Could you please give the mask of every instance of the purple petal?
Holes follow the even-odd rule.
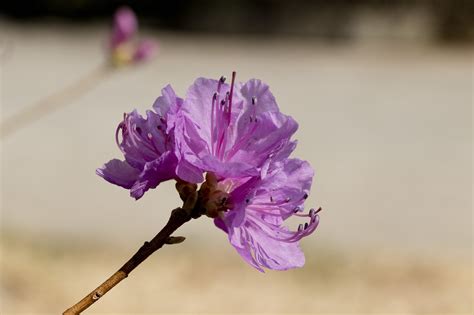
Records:
[[[236,178],[243,177],[254,176],[258,175],[258,173],[252,164],[244,162],[223,162],[211,155],[209,155],[202,157],[202,160],[198,163],[201,167],[207,171],[210,171],[216,174],[220,177],[227,178]]]
[[[262,182],[260,188],[270,191],[274,191],[288,189],[297,189],[303,192],[308,192],[311,186],[314,173],[313,169],[308,162],[298,159],[287,159],[269,174]]]
[[[313,210],[306,214],[300,212],[309,191],[314,173],[309,163],[296,159],[289,159],[268,167],[268,174],[264,179],[253,177],[232,190],[230,196],[232,202],[234,206],[220,218],[220,225],[224,224],[223,230],[228,232],[230,242],[247,262],[258,269],[265,268],[277,270],[283,270],[304,266],[304,256],[299,247],[298,241],[315,231],[319,223],[319,218],[317,212]],[[305,217],[307,222],[295,231],[291,231],[283,225],[285,220],[292,216]]]
[[[255,79],[251,79],[244,84],[241,88],[240,91],[247,107],[255,106],[256,113],[257,115],[266,112],[278,112],[279,110],[278,106],[274,97],[269,88],[269,86],[260,80]]]
[[[240,161],[253,164],[257,168],[261,168],[268,159],[282,158],[291,153],[290,149],[294,149],[294,145],[289,145],[291,136],[295,133],[298,127],[297,123],[290,117],[277,112],[265,112],[256,117],[257,121],[254,128],[247,126],[248,130],[237,138],[243,139],[248,138],[247,141],[239,141],[242,143],[235,143],[228,151],[227,158],[231,161]],[[283,150],[284,154],[279,152]]]
[[[202,170],[196,167],[190,163],[183,159],[178,163],[178,165],[176,169],[176,173],[179,178],[185,181],[192,183],[199,183],[203,181],[204,179],[203,175]]]
[[[219,177],[243,177],[260,173],[265,175],[270,164],[264,164],[270,159],[275,161],[286,158],[296,146],[289,140],[297,129],[297,123],[290,117],[280,113],[274,97],[270,92],[268,86],[258,80],[250,80],[245,85],[236,84],[232,98],[232,105],[230,101],[230,86],[217,80],[199,78],[188,90],[187,96],[183,104],[181,114],[177,116],[177,124],[176,140],[179,159],[179,163],[187,163],[186,170],[194,168],[193,173],[212,171]]]
[[[158,98],[153,106],[154,111],[148,110],[144,119],[136,110],[124,115],[124,119],[117,128],[116,139],[118,145],[125,157],[125,166],[121,165],[123,173],[134,175],[124,178],[110,175],[107,168],[98,170],[98,174],[102,176],[111,182],[131,190],[131,196],[137,199],[141,198],[146,191],[155,187],[162,182],[176,177],[177,159],[175,148],[174,133],[174,125],[182,100],[177,98],[171,87],[167,86],[162,91],[163,95]],[[117,163],[116,161],[109,168]]]
[[[242,243],[242,246],[237,246],[233,245],[237,252],[247,263],[261,272],[264,273],[264,270],[260,265],[256,259],[254,258],[251,245],[247,242],[248,243]]]
[[[160,157],[165,152],[169,150],[167,140],[168,136],[165,132],[167,126],[156,113],[147,110],[147,118],[143,118],[135,109],[134,111],[126,115],[124,120],[119,127],[119,131],[121,131],[122,140],[120,143],[120,147],[123,152],[128,163],[134,167],[141,169],[143,168],[145,163],[152,161]]]
[[[198,78],[188,90],[182,109],[185,117],[189,118],[189,123],[194,123],[197,127],[195,130],[197,136],[202,140],[209,144],[211,143],[211,125],[212,105],[213,95],[216,93],[219,81],[205,78]],[[222,97],[225,93],[229,91],[229,86],[224,83],[221,87],[220,96]]]
[[[166,116],[170,110],[175,114],[177,110],[182,104],[183,100],[177,96],[173,88],[168,83],[161,91],[162,95],[157,98],[152,106],[155,112],[161,116]]]
[[[282,163],[263,179],[258,188],[259,193],[254,196],[251,203],[266,212],[275,212],[280,214],[283,219],[292,216],[297,208],[303,211],[303,205],[307,197],[311,187],[314,171],[308,162],[297,159],[289,159]]]
[[[237,228],[229,229],[229,239],[231,243],[237,250],[242,257],[251,265],[262,271],[261,266],[273,270],[285,270],[304,266],[305,260],[304,255],[296,242],[283,242],[276,239],[281,231],[285,231],[284,228],[275,226],[272,231],[275,238],[271,237],[260,229],[262,221],[255,218],[248,218],[246,224]]]
[[[284,164],[290,155],[295,149],[298,141],[294,141],[290,141],[282,145],[282,148],[275,153],[269,158],[267,160],[261,170],[260,174],[262,179],[263,179],[267,176],[268,172],[271,172],[276,169],[280,167]]]
[[[129,165],[127,162],[116,159],[113,159],[108,162],[102,167],[96,170],[96,174],[100,176],[109,182],[127,189],[130,189],[138,178],[140,172],[136,169]]]
[[[131,188],[130,195],[136,199],[140,199],[147,190],[155,188],[162,182],[171,179],[175,177],[175,170],[177,162],[177,159],[173,152],[166,152],[159,158],[153,161],[146,163],[144,168],[137,180]]]
[[[217,217],[217,218],[214,219],[214,223],[216,227],[217,227],[226,233],[228,233],[228,230],[226,225],[222,218]]]
[[[175,127],[177,116],[182,105],[184,99],[178,97],[173,89],[170,85],[166,85],[161,91],[162,95],[158,97],[155,101],[153,105],[153,110],[161,117],[165,117],[167,121],[167,128],[166,132],[170,133],[169,132]]]

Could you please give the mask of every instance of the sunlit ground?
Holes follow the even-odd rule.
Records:
[[[444,259],[429,260],[418,257],[407,257],[391,251],[342,253],[328,248],[308,251],[309,260],[303,269],[285,272],[269,272],[262,274],[245,264],[230,247],[219,250],[201,245],[196,241],[167,247],[158,252],[91,308],[89,313],[305,313],[384,313],[429,314],[468,313],[471,306],[471,282],[472,270],[470,265]],[[2,283],[2,313],[58,313],[77,301],[117,269],[133,253],[115,248],[106,247],[91,243],[61,243],[54,246],[46,246],[33,240],[4,237],[2,243]],[[70,250],[71,244],[76,250]]]

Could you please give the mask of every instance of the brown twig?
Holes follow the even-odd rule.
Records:
[[[178,208],[172,211],[171,215],[168,222],[160,232],[150,241],[145,243],[122,267],[103,283],[80,301],[70,308],[66,310],[63,314],[68,315],[79,314],[90,306],[106,293],[129,275],[134,269],[151,255],[165,244],[176,244],[185,239],[181,237],[172,237],[171,234],[182,225],[192,218],[192,213],[185,202],[184,208]]]
[[[79,314],[94,303],[111,289],[128,276],[132,271],[152,254],[166,244],[179,244],[186,239],[181,236],[171,236],[177,229],[185,223],[194,218],[195,219],[201,216],[205,212],[202,206],[202,202],[199,201],[201,191],[197,192],[197,185],[178,180],[176,183],[176,188],[183,202],[183,206],[173,210],[167,223],[162,229],[151,241],[147,242],[116,272],[109,278],[85,297],[70,308],[63,312],[64,315],[74,315]]]
[[[105,77],[113,72],[115,68],[107,64],[103,64],[86,74],[78,80],[74,82],[70,85],[50,95],[27,108],[15,114],[1,123],[0,130],[0,138],[5,138],[23,127],[28,125],[46,115],[66,105],[90,89]]]

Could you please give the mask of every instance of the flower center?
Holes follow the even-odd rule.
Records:
[[[218,184],[216,176],[213,173],[209,172],[206,175],[206,180],[201,186],[199,190],[198,202],[202,208],[201,212],[209,217],[213,218],[217,217],[220,213],[228,210],[233,207],[232,203],[229,199],[229,192],[224,189],[220,184]]]
[[[232,123],[232,112],[234,91],[236,72],[232,72],[232,77],[229,92],[228,90],[222,98],[221,91],[226,79],[223,75],[218,81],[216,91],[213,95],[211,103],[212,104],[210,122],[211,120],[211,154],[222,161],[229,161],[238,151],[246,146],[250,145],[250,141],[256,130],[258,121],[256,115],[257,96],[253,96],[251,99],[251,103],[252,107],[248,110],[247,115],[244,119],[248,119],[248,124],[245,132],[239,135],[238,139],[233,139],[233,144],[228,147],[228,142],[231,137],[232,128],[230,128]]]

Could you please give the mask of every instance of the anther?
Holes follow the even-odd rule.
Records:
[[[303,229],[303,225],[301,224],[299,224],[298,228],[298,232],[301,232]]]
[[[291,198],[287,197],[285,200],[286,203],[290,202]]]
[[[302,209],[298,206],[296,207],[295,207],[293,211],[295,212],[293,213],[297,213],[301,211]]]
[[[305,193],[303,197],[303,199],[307,199],[309,197],[307,193]]]
[[[251,100],[252,101],[252,105],[256,105],[257,99],[256,95],[255,97],[254,95]]]
[[[226,81],[226,77],[225,76],[221,76],[220,78],[220,82],[223,83]]]
[[[246,199],[245,202],[248,204],[250,201],[250,199]]]
[[[309,226],[307,222],[304,224],[304,229],[306,230],[308,227]]]
[[[309,215],[311,218],[316,214],[316,211],[312,208],[311,210],[310,208]]]

